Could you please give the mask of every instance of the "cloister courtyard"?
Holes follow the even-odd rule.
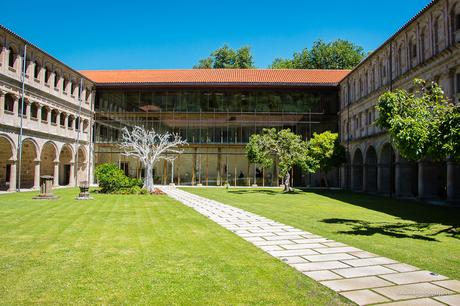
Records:
[[[460,239],[459,231],[460,209],[453,207],[439,207],[420,203],[341,191],[301,191],[285,194],[279,188],[182,188],[160,187],[170,195],[112,195],[92,193],[93,201],[76,201],[77,188],[55,189],[58,200],[40,201],[31,199],[37,192],[12,193],[0,195],[0,300],[2,304],[125,304],[190,305],[217,304],[342,305],[353,304],[341,290],[322,280],[316,268],[306,268],[310,264],[326,264],[335,276],[348,281],[345,269],[335,269],[329,264],[352,265],[368,260],[381,260],[379,266],[392,272],[368,273],[398,288],[398,280],[392,280],[390,276],[401,274],[422,279],[413,282],[437,287],[439,297],[435,295],[429,299],[433,304],[448,296],[458,302],[458,283],[447,279],[460,279]],[[227,210],[238,214],[242,208],[245,216],[236,218],[247,223],[237,230],[230,224],[234,218],[228,217],[223,221],[212,216]],[[387,302],[399,299],[379,288],[354,291],[371,291],[370,302]],[[207,200],[198,207],[189,207],[183,195]],[[207,205],[218,205],[210,199],[228,205],[229,209],[212,206],[209,213],[202,210]],[[407,299],[423,300],[428,295],[417,291]],[[350,277],[351,284],[358,284],[363,277]],[[361,297],[350,296],[352,301],[363,304]],[[292,246],[296,241],[294,235],[300,238],[300,247]],[[434,271],[433,276],[423,276],[424,271]],[[288,251],[277,251],[282,243]],[[317,263],[317,256],[327,261]],[[258,218],[256,222],[244,218]],[[346,253],[335,253],[336,248]]]

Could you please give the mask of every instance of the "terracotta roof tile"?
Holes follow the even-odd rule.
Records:
[[[312,70],[290,69],[189,69],[187,70],[91,70],[79,71],[84,75],[98,84],[164,84],[179,85],[192,84],[203,85],[207,84],[222,85],[228,84],[233,85],[326,85],[336,85],[351,71],[347,70]]]

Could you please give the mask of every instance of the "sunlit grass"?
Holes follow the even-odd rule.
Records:
[[[0,304],[106,304],[201,305],[271,304],[284,305],[292,304],[307,305],[339,304],[346,302],[335,293],[318,284],[192,210],[165,196],[130,196],[94,194],[95,201],[75,201],[76,190],[56,190],[60,198],[54,201],[44,201],[32,200],[33,193],[0,195]]]
[[[297,191],[293,194],[284,194],[278,189],[258,189],[184,188],[184,190],[217,200],[284,223],[369,251],[455,278],[460,280],[460,208],[439,207],[411,201],[403,201],[376,196],[337,191],[326,191],[318,193]]]

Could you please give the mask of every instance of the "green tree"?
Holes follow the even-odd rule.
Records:
[[[286,59],[276,58],[271,65],[270,68],[275,69],[351,69],[358,65],[366,55],[362,47],[358,46],[347,40],[339,39],[335,41],[327,43],[321,40],[316,40],[313,45],[310,51],[306,48],[299,52],[294,53],[292,59]]]
[[[201,59],[198,64],[193,67],[195,69],[227,69],[232,68],[247,69],[254,68],[253,57],[249,46],[244,46],[239,49],[235,50],[226,45],[212,52],[210,56],[204,59]]]
[[[437,160],[441,160],[447,157],[459,158],[460,149],[460,130],[459,126],[460,118],[460,114],[459,109],[446,98],[442,89],[437,84],[433,82],[428,85],[424,80],[414,79],[415,88],[414,92],[410,93],[405,90],[399,89],[392,92],[387,92],[381,95],[377,107],[379,114],[377,121],[377,125],[382,128],[387,129],[390,136],[396,147],[402,156],[410,160],[418,160],[427,157]]]
[[[307,153],[309,157],[313,162],[313,164],[310,168],[310,172],[320,171],[320,176],[322,176],[327,187],[328,185],[327,172],[334,168],[340,167],[346,160],[346,152],[344,147],[340,143],[338,133],[334,133],[327,131],[320,134],[314,133],[313,136],[308,143]]]
[[[293,133],[288,129],[278,131],[273,128],[271,129],[263,129],[262,134],[255,134],[251,135],[249,142],[246,147],[247,156],[250,162],[258,164],[265,168],[271,166],[275,160],[278,162],[279,174],[284,183],[284,191],[287,192],[293,191],[290,185],[290,170],[296,165],[308,170],[313,163],[309,158],[307,154],[307,143],[302,140],[301,136]]]

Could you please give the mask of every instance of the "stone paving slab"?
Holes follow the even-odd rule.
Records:
[[[458,295],[441,296],[437,297],[434,298],[440,301],[449,305],[455,306],[460,305],[460,294],[456,294]]]
[[[296,269],[359,305],[379,304],[391,306],[432,305],[460,305],[460,282],[456,280],[451,280],[444,276],[384,257],[332,240],[275,221],[219,202],[191,194],[185,191],[168,186],[161,186],[160,189],[171,197],[188,206],[252,244]]]

